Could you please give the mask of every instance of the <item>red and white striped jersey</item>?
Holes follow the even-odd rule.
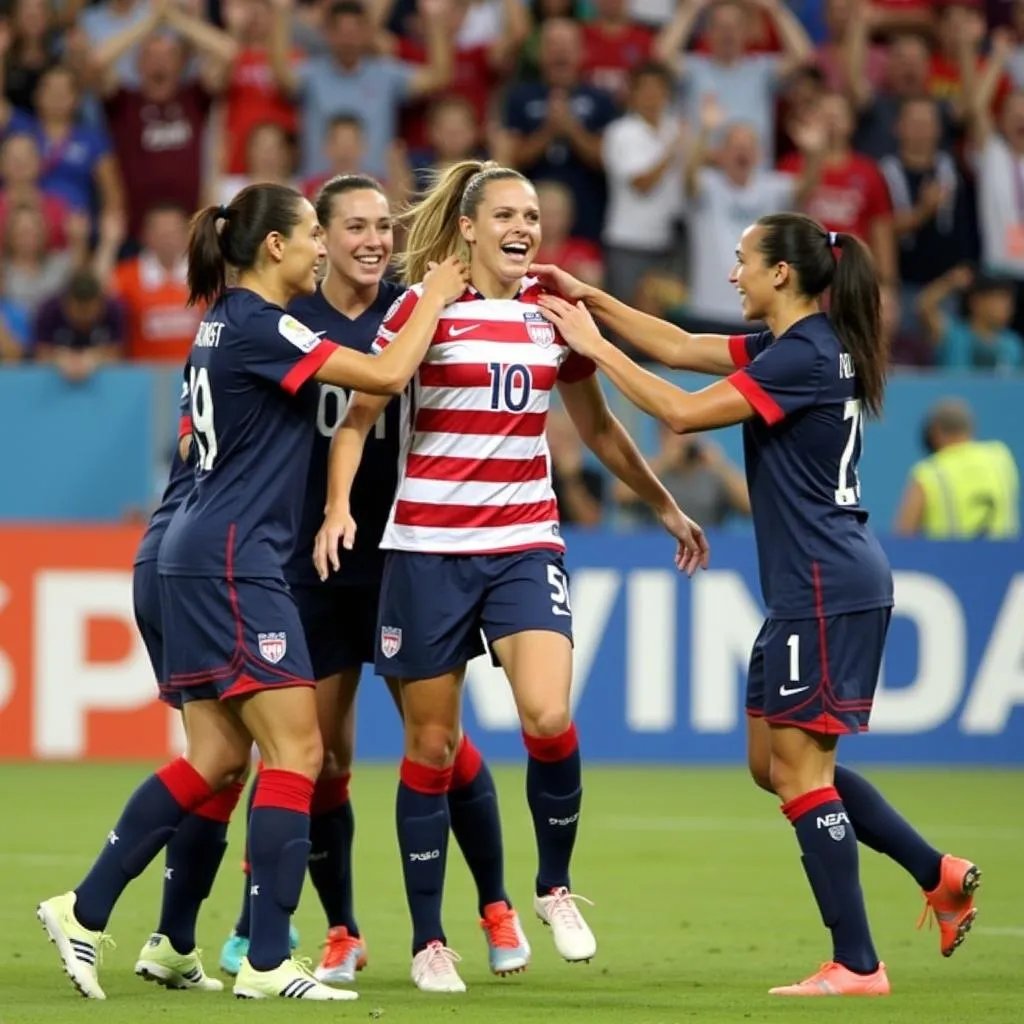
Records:
[[[486,299],[472,288],[442,312],[426,355],[402,398],[399,485],[381,544],[384,549],[443,554],[490,554],[538,548],[563,550],[545,431],[551,392],[557,381],[576,382],[595,373],[594,363],[572,352],[535,303],[543,289],[530,277],[514,300]],[[391,342],[408,319],[423,291],[417,284],[397,300],[383,320],[374,348],[379,352]]]

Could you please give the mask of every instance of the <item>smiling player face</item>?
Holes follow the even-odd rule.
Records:
[[[525,274],[539,247],[541,239],[540,213],[536,192],[528,182],[515,179],[491,181],[486,187],[475,217],[464,217],[459,221],[463,236],[471,246],[473,270],[482,270],[500,284],[506,286],[519,281]]]
[[[764,229],[755,225],[745,229],[736,250],[736,260],[729,279],[739,294],[744,318],[753,321],[764,319],[773,304],[778,289],[784,282],[784,273],[779,265],[768,266],[759,248]]]
[[[331,274],[336,274],[354,288],[370,287],[380,282],[390,261],[394,246],[393,223],[387,199],[374,189],[359,189],[343,193],[333,199],[330,221],[326,224],[325,241]]]
[[[280,273],[284,282],[295,295],[312,294],[316,289],[318,267],[326,254],[323,238],[323,230],[318,222],[314,208],[307,200],[302,199],[300,206],[300,220],[287,238],[283,239],[280,248]]]

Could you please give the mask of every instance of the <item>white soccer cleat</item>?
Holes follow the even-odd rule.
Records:
[[[112,938],[104,933],[87,929],[79,923],[74,911],[77,896],[72,891],[45,901],[38,905],[36,915],[57,949],[65,971],[80,994],[87,998],[101,1000],[107,999],[99,983],[97,969],[104,949],[115,947]]]
[[[411,976],[414,983],[420,991],[439,993],[461,993],[467,990],[454,965],[461,960],[459,955],[439,941],[435,940],[414,956],[411,971]]]
[[[592,901],[572,893],[565,887],[560,887],[543,896],[534,896],[534,908],[538,918],[551,929],[557,952],[568,962],[590,961],[597,953],[596,939],[576,905],[576,901],[581,901],[593,907]]]
[[[200,950],[194,949],[186,954],[178,954],[167,937],[155,932],[143,947],[135,966],[135,974],[147,981],[152,981],[169,989],[207,991],[223,991],[223,983],[218,979],[209,977],[203,967]]]
[[[233,992],[236,998],[245,999],[283,998],[312,1001],[349,1001],[358,999],[358,992],[346,989],[333,988],[317,980],[305,962],[294,958],[284,960],[277,968],[267,971],[256,971],[244,957],[234,983]]]

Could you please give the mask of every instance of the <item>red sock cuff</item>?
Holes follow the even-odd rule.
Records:
[[[470,785],[479,773],[483,763],[482,755],[472,742],[467,735],[463,734],[454,760],[451,784],[451,789],[460,789]]]
[[[578,738],[575,724],[571,723],[566,731],[559,735],[551,737],[538,737],[530,735],[523,730],[522,736],[528,755],[536,760],[549,763],[564,760],[572,755],[578,748]]]
[[[318,779],[314,787],[310,811],[314,815],[328,813],[349,803],[349,791],[350,773],[345,773],[341,775]]]
[[[439,769],[414,762],[407,758],[403,758],[400,769],[400,781],[409,788],[417,792],[428,795],[439,795],[447,793],[452,781],[453,770],[451,766]]]
[[[208,783],[192,765],[183,757],[179,757],[165,765],[156,772],[157,776],[170,793],[173,799],[187,812],[192,812],[212,796],[213,792]]]
[[[218,822],[228,823],[238,803],[244,788],[244,783],[236,783],[227,786],[197,808],[194,813],[201,817]]]
[[[783,804],[781,810],[788,820],[793,823],[825,803],[841,802],[838,792],[834,787],[824,787],[801,795]]]
[[[293,811],[304,814],[309,814],[314,787],[313,781],[298,773],[279,769],[265,769],[259,773],[253,804],[253,810],[260,808],[273,808]]]

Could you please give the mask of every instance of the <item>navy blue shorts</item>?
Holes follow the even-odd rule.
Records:
[[[826,734],[842,734],[867,731],[892,611],[888,607],[827,617],[799,620],[766,620],[755,640],[748,673],[746,709],[749,716],[763,717],[772,724],[797,726],[808,731]]]
[[[409,679],[426,679],[453,671],[485,651],[481,631],[489,644],[509,635],[531,630],[555,631],[572,640],[572,616],[569,595],[569,580],[559,551],[534,550],[498,555],[443,555],[389,551],[386,557],[381,592],[375,665],[378,675]]]
[[[345,586],[314,585],[292,587],[304,633],[315,679],[319,680],[374,662],[378,608],[380,591],[378,586]]]
[[[132,591],[135,621],[148,655],[158,685],[163,682],[164,670],[164,640],[159,581],[156,560],[150,560],[133,566]],[[181,709],[180,695],[160,687],[160,698],[173,707]]]
[[[272,687],[313,686],[313,674],[302,626],[294,599],[284,580],[160,576],[160,591],[165,643],[162,687],[181,696],[182,701],[233,698]]]

